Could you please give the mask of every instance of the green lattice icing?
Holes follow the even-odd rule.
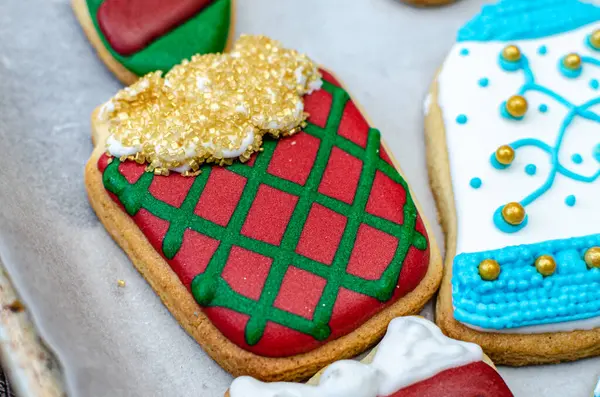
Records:
[[[278,142],[270,139],[264,142],[264,151],[258,155],[252,167],[238,162],[226,169],[247,179],[243,194],[227,226],[220,226],[195,214],[194,209],[209,179],[212,167],[204,166],[200,175],[196,177],[182,205],[177,208],[155,198],[148,190],[154,178],[165,178],[146,172],[132,185],[119,171],[120,162],[115,159],[107,167],[103,175],[105,188],[116,195],[129,215],[134,216],[143,208],[157,217],[169,221],[170,225],[162,243],[162,252],[167,260],[173,259],[182,246],[185,230],[190,229],[219,241],[219,245],[204,272],[193,279],[191,290],[196,300],[201,306],[226,308],[250,316],[244,332],[247,345],[254,345],[262,338],[267,322],[271,321],[311,336],[320,341],[327,339],[331,334],[329,324],[339,290],[343,288],[386,302],[393,296],[404,261],[411,245],[422,251],[427,249],[427,238],[415,230],[418,213],[406,183],[395,168],[380,157],[380,132],[374,128],[369,130],[366,149],[337,133],[346,104],[350,98],[342,88],[325,81],[322,88],[332,94],[332,103],[325,129],[309,122],[304,132],[321,140],[314,164],[304,186],[269,174],[267,170]],[[274,245],[242,235],[241,229],[261,183],[298,197],[297,203],[279,246]],[[332,264],[326,265],[295,252],[312,203],[317,203],[347,217],[347,223]],[[391,263],[377,280],[368,280],[346,272],[359,227],[361,222],[397,238],[399,242]],[[234,291],[223,278],[222,273],[233,245],[274,259],[258,302]],[[287,269],[292,265],[328,280],[311,320],[273,306]],[[335,146],[364,162],[355,196],[351,205],[320,193],[318,189],[331,152]],[[403,187],[406,192],[406,202],[403,209],[404,220],[402,225],[369,213],[365,210],[377,170]]]

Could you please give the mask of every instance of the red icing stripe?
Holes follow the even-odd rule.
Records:
[[[498,372],[484,362],[477,362],[468,365],[447,370],[440,373],[433,377],[400,390],[388,397],[513,397],[512,393]]]
[[[164,35],[196,14],[213,1],[211,0],[107,0],[98,8],[97,19],[101,30],[113,49],[122,56],[129,56],[143,49],[156,39]]]

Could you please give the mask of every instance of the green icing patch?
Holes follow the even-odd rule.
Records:
[[[112,56],[126,68],[135,74],[141,76],[156,70],[168,71],[183,60],[188,59],[195,54],[215,53],[224,51],[228,39],[231,14],[231,0],[216,0],[198,14],[160,38],[156,40],[144,49],[130,56],[124,57],[117,53],[109,44],[98,25],[97,16],[98,9],[105,0],[87,0],[89,12],[96,30],[104,45],[108,49]]]

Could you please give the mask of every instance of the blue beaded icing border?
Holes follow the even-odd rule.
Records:
[[[600,20],[600,8],[591,3],[584,2],[577,0],[500,0],[496,4],[484,6],[481,12],[459,30],[457,37],[457,42],[472,41],[501,41],[534,39],[567,32]]]
[[[463,323],[486,329],[498,330],[579,320],[600,316],[600,268],[589,269],[583,259],[584,253],[589,247],[600,246],[600,234],[549,241],[526,245],[513,246],[491,251],[459,254],[453,262],[452,291],[455,319]],[[495,281],[485,281],[480,277],[478,269],[479,263],[485,259],[495,259],[499,264],[502,271]],[[544,278],[535,268],[535,259],[541,255],[553,255],[557,265],[555,274]]]

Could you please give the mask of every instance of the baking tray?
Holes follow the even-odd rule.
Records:
[[[91,151],[89,116],[94,107],[110,98],[121,86],[97,58],[72,13],[68,0],[1,0],[0,5],[0,225],[0,257],[39,332],[60,363],[69,396],[192,396],[221,397],[232,378],[217,366],[179,326],[103,228],[88,205],[83,182],[83,167]],[[304,52],[339,76],[365,109],[397,157],[429,220],[436,220],[435,207],[428,183],[424,151],[422,102],[434,74],[453,43],[456,30],[485,3],[477,0],[464,0],[446,8],[416,9],[394,0],[236,0],[236,33],[264,33]],[[588,359],[564,365],[499,369],[516,396],[590,396],[600,370],[600,359]],[[13,378],[26,375],[17,355],[3,348],[3,356]],[[438,241],[443,241],[439,226],[433,225]],[[118,279],[126,280],[125,288],[117,287]],[[5,324],[0,324],[0,335],[6,332]]]

